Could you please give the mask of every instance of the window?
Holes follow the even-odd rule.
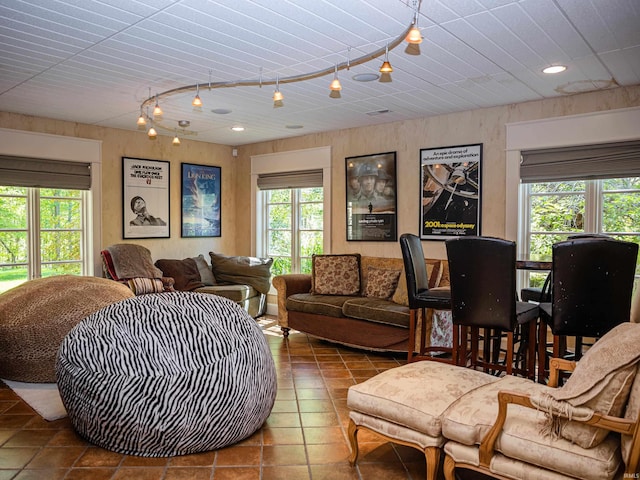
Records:
[[[600,233],[609,235],[615,238],[640,244],[640,177],[617,178],[533,183],[525,183],[521,186],[523,213],[522,232],[527,251],[534,255],[551,256],[551,245],[578,233]],[[541,286],[544,281],[545,273],[530,273],[530,285]],[[636,275],[640,274],[640,261],[636,268]]]
[[[311,258],[313,254],[319,254],[323,252],[323,222],[324,200],[322,187],[307,187],[305,188],[290,188],[267,190],[262,191],[265,232],[264,249],[266,256],[273,258],[274,262],[271,270],[273,275],[289,273],[311,273]]]
[[[89,191],[46,188],[35,188],[15,186],[0,186],[0,292],[5,291],[29,279],[65,274],[86,275],[91,266],[85,254],[89,249],[85,221]]]

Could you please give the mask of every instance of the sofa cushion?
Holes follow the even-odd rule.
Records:
[[[200,275],[200,279],[205,286],[215,285],[216,281],[211,268],[208,264],[203,254],[201,254],[196,257],[192,257],[196,264]]]
[[[466,393],[486,384],[495,382],[497,378],[482,372],[438,362],[422,361],[409,364],[387,370],[359,384],[350,387],[348,391],[347,406],[352,410],[421,432],[435,438],[440,438],[442,434],[441,416],[450,404]]]
[[[369,266],[367,270],[368,272],[364,296],[379,298],[387,300],[392,296],[396,289],[401,271],[400,270],[386,269]]]
[[[152,293],[160,293],[166,291],[162,280],[155,278],[147,278],[139,277],[137,278],[132,278],[127,280],[127,285],[135,295],[140,295]]]
[[[361,258],[360,254],[345,254],[343,255],[313,255],[312,260],[312,293],[323,295],[359,295],[361,286],[360,271],[360,262]]]
[[[508,457],[563,473],[573,478],[595,479],[610,478],[620,464],[619,442],[614,434],[594,448],[585,449],[563,438],[556,439],[541,432],[545,417],[543,412],[515,405],[509,405],[504,428],[496,443],[496,449]],[[497,382],[482,386],[459,398],[442,415],[442,433],[447,439],[466,445],[478,445],[495,422],[498,409],[497,395],[500,390],[506,390],[529,394],[537,394],[555,389],[519,377],[505,376]]]
[[[328,295],[318,295],[310,293],[291,294],[287,299],[286,304],[287,310],[328,316],[333,317],[344,317],[343,310],[343,304],[347,301],[354,298],[350,296]]]
[[[203,286],[198,268],[196,262],[191,258],[187,258],[182,260],[174,259],[160,259],[155,262],[155,266],[162,270],[164,276],[171,277],[175,280],[174,289],[181,291],[190,291]]]
[[[342,312],[344,316],[384,324],[397,326],[409,329],[409,308],[381,298],[359,297],[350,297],[344,303],[342,307]]]
[[[270,291],[270,285],[271,273],[270,269],[273,262],[272,258],[262,258],[242,256],[230,256],[209,252],[213,274],[217,283],[244,284],[252,286],[261,293],[266,294]]]
[[[427,269],[427,274],[429,278],[429,288],[434,288],[439,286],[440,281],[442,274],[442,260],[426,259],[425,262]],[[396,303],[407,306],[409,305],[406,278],[406,273],[403,267],[399,279],[398,284],[391,300]]]
[[[204,286],[193,290],[194,292],[212,294],[218,295],[229,299],[235,302],[243,302],[261,294],[250,285],[232,284],[224,285],[218,284],[216,285]]]

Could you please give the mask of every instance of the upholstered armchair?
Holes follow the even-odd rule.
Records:
[[[555,358],[549,364],[552,372],[548,386],[508,376],[468,393],[453,404],[443,413],[442,434],[446,437],[444,471],[446,480],[454,480],[457,469],[471,469],[502,479],[567,479],[598,480],[624,478],[639,478],[640,438],[638,415],[640,408],[640,378],[636,374],[640,352],[637,346],[640,339],[640,324],[626,323],[618,326],[595,343],[578,363]],[[555,388],[560,370],[574,371],[562,387]]]

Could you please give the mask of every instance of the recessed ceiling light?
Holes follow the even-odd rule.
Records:
[[[362,73],[352,76],[353,80],[361,82],[368,82],[378,80],[379,76],[377,73]]]
[[[562,65],[554,65],[547,67],[542,70],[544,74],[553,74],[560,73],[566,70],[567,68],[566,66]]]
[[[217,114],[222,114],[220,115],[228,114],[232,112],[232,110],[228,109],[220,108],[216,108],[218,109],[212,109],[211,112]]]
[[[237,132],[241,132],[245,130],[245,127],[241,126],[234,126],[230,128],[232,129],[230,130]]]
[[[304,128],[303,125],[295,124],[291,124],[293,125],[286,125],[285,128],[290,129],[300,129]]]

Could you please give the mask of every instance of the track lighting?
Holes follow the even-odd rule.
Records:
[[[197,108],[202,107],[202,103],[201,99],[199,95],[199,84],[197,84],[196,89],[196,94],[192,102],[192,106]]]
[[[177,131],[172,141],[172,145],[176,146],[180,146],[181,142],[179,137],[178,136]]]
[[[155,117],[159,117],[163,115],[163,112],[159,105],[158,100],[158,96],[157,93],[155,97],[156,101],[155,106],[153,110],[153,116]]]
[[[341,94],[340,92],[342,88],[340,82],[338,78],[337,68],[337,64],[336,63],[334,74],[334,78],[330,85],[330,92],[329,97],[332,98],[341,98]]]
[[[309,72],[283,77],[283,83],[292,83],[310,80],[334,73],[330,86],[329,98],[341,98],[341,91],[342,87],[338,75],[338,71],[361,65],[384,56],[384,60],[379,69],[379,82],[392,82],[391,75],[393,68],[389,61],[389,51],[406,41],[408,44],[405,52],[412,55],[417,55],[421,52],[419,46],[423,39],[418,24],[418,20],[421,0],[413,0],[413,18],[411,23],[401,34],[390,41],[384,46],[354,59],[350,59],[351,47],[348,48],[346,61],[335,64],[331,67]],[[142,130],[146,126],[150,127],[147,132],[150,138],[155,138],[157,132],[153,125],[157,125],[162,131],[172,131],[163,127],[163,112],[159,105],[159,99],[186,93],[195,94],[192,100],[192,105],[197,111],[204,105],[199,94],[199,82],[191,85],[178,86],[151,96],[151,87],[149,87],[149,96],[140,105],[140,115],[137,120],[137,126]],[[275,80],[264,78],[261,67],[258,79],[223,80],[216,82],[211,82],[212,70],[209,70],[209,90],[216,88],[229,88],[253,86],[276,85],[272,98],[274,108],[284,107],[284,97],[279,88],[279,75]],[[180,137],[175,133],[172,144],[179,145]],[[198,132],[186,132],[181,135],[194,135]],[[153,108],[153,115],[149,115],[150,108]],[[142,112],[146,108],[146,114]]]
[[[278,108],[284,106],[283,101],[283,95],[279,90],[279,77],[277,77],[276,82],[276,88],[274,92],[273,99],[273,106],[274,108]]]

